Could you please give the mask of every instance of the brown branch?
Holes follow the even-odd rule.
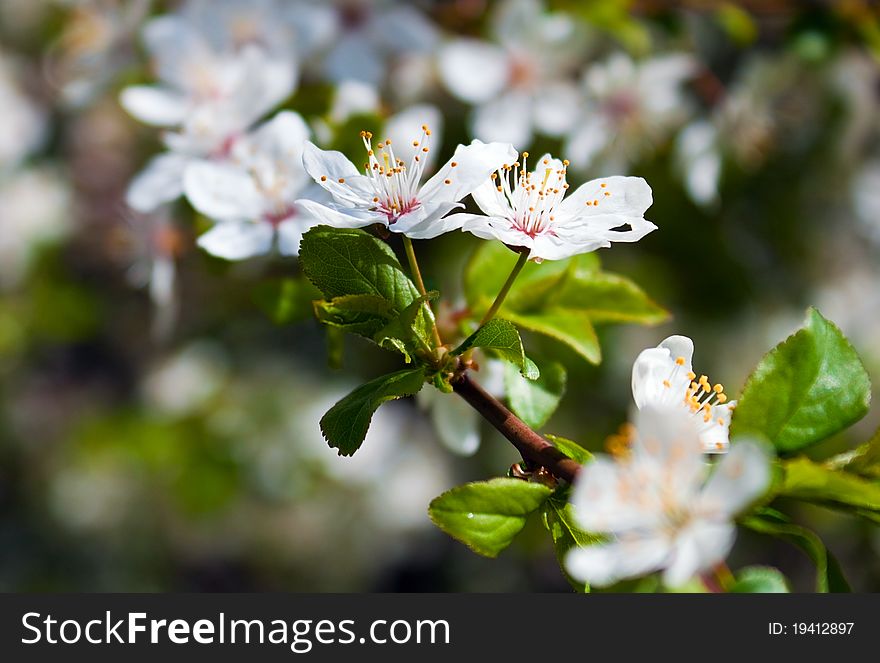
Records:
[[[580,470],[581,465],[563,454],[516,416],[499,401],[463,372],[453,383],[454,391],[466,401],[515,446],[524,459],[547,469],[557,478],[572,482]]]

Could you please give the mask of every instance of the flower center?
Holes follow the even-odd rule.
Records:
[[[368,157],[368,162],[364,164],[365,173],[373,189],[372,204],[371,209],[385,214],[389,224],[393,224],[400,216],[417,208],[420,203],[417,196],[420,181],[425,168],[426,157],[430,150],[427,142],[432,132],[427,125],[423,125],[421,138],[412,142],[415,152],[408,165],[396,156],[390,139],[378,143],[374,149],[371,132],[361,131],[361,135]]]
[[[693,416],[702,420],[701,429],[707,430],[713,426],[725,426],[725,421],[720,418],[713,421],[712,408],[717,405],[722,405],[726,403],[728,398],[724,391],[724,387],[719,383],[712,385],[706,375],[701,375],[698,380],[696,374],[692,371],[685,372],[686,358],[678,357],[672,370],[669,375],[663,382],[664,389],[670,392],[672,398],[678,398],[677,390],[682,381],[686,380],[686,385],[683,402]],[[719,442],[717,446],[720,451],[724,444]]]
[[[553,234],[552,225],[555,219],[555,210],[561,202],[569,186],[566,179],[568,160],[562,161],[562,168],[554,168],[549,158],[543,159],[542,167],[531,173],[527,168],[528,152],[523,152],[522,168],[517,160],[512,166],[506,164],[491,176],[499,203],[511,211],[510,219],[512,228],[533,238],[542,233]]]

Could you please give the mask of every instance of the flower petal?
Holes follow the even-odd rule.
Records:
[[[199,237],[196,243],[202,248],[212,255],[229,260],[240,260],[268,253],[271,249],[275,231],[269,223],[261,222],[237,221],[226,221],[218,224],[213,228]]]
[[[700,495],[698,507],[700,512],[723,518],[733,517],[764,493],[769,486],[771,475],[768,455],[762,446],[750,441],[740,441],[732,445],[729,453],[721,458]]]
[[[617,541],[572,549],[564,558],[564,566],[572,577],[596,586],[608,586],[621,579],[645,575],[662,567],[670,555],[671,549],[667,539],[660,537],[645,537],[622,541]]]
[[[663,581],[666,586],[672,588],[680,587],[696,575],[709,569],[723,561],[732,547],[736,532],[733,524],[726,522],[697,521],[678,534],[673,544],[672,558],[663,575]]]
[[[509,66],[508,57],[504,50],[492,44],[474,39],[460,39],[452,42],[441,49],[438,58],[439,73],[444,83],[453,95],[466,102],[475,104],[484,103],[496,96],[507,83],[509,76]]]
[[[446,202],[425,204],[418,209],[399,217],[395,223],[389,226],[389,230],[403,234],[413,239],[431,239],[447,232],[461,228],[459,220],[449,217],[445,217],[451,210],[463,207],[462,203]]]
[[[472,134],[483,141],[506,141],[518,145],[526,145],[531,143],[533,134],[534,98],[524,92],[512,91],[489,100],[475,109],[472,121]]]
[[[214,220],[256,220],[262,216],[264,205],[263,197],[258,190],[251,175],[246,170],[230,163],[201,161],[190,164],[184,175],[184,188],[187,198],[196,210]]]
[[[339,151],[322,150],[307,140],[303,150],[303,163],[308,174],[321,186],[326,189],[339,203],[353,205],[372,205],[373,188],[366,176],[360,174],[355,165]]]
[[[159,87],[139,85],[126,87],[120,94],[120,103],[127,112],[140,121],[150,125],[163,127],[180,125],[184,120],[188,109],[185,97],[178,93]]]
[[[137,174],[131,182],[126,193],[126,202],[128,206],[137,211],[144,213],[149,213],[154,211],[163,204],[170,202],[178,198],[183,192],[183,185],[184,173],[190,160],[187,156],[171,153],[164,153],[153,158],[142,171]]]
[[[476,412],[461,399],[447,394],[443,394],[434,389],[424,389],[418,394],[417,399],[420,405],[430,410],[431,418],[434,430],[440,440],[449,450],[458,455],[465,456],[471,456],[478,450],[480,443],[480,419]]]
[[[517,152],[510,143],[483,143],[475,139],[470,145],[459,145],[451,159],[431,178],[420,189],[418,199],[424,204],[431,202],[457,202],[472,192],[489,178],[491,174],[506,164],[511,164],[516,160]]]
[[[277,241],[279,253],[286,256],[297,256],[303,234],[310,226],[306,219],[300,217],[286,220],[277,225]]]
[[[341,210],[307,199],[300,199],[295,202],[303,213],[311,215],[315,220],[315,224],[322,224],[340,228],[361,228],[377,223],[387,224],[387,218],[383,215],[349,209]]]

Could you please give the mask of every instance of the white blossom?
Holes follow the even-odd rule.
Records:
[[[647,349],[641,352],[634,363],[632,373],[632,390],[636,406],[640,409],[648,407],[668,407],[686,412],[693,418],[705,453],[722,453],[728,451],[730,421],[736,402],[729,401],[721,383],[711,384],[706,375],[697,376],[692,365],[694,345],[690,338],[683,336],[670,336],[654,348]]]
[[[682,124],[690,111],[682,86],[695,72],[696,66],[691,56],[686,54],[661,55],[637,63],[623,53],[617,53],[604,62],[595,64],[586,71],[583,78],[583,102],[578,115],[582,118],[568,135],[565,149],[575,167],[581,169],[592,168],[598,161],[606,169],[622,172],[634,161],[667,138],[670,132]]]
[[[573,19],[565,13],[548,13],[538,0],[508,0],[499,5],[492,17],[490,30],[495,43],[468,38],[455,39],[443,47],[438,54],[438,66],[443,83],[459,99],[476,105],[472,118],[472,134],[484,141],[502,140],[524,145],[530,143],[534,130],[552,136],[560,136],[571,130],[578,121],[576,108],[580,96],[574,76],[582,51],[583,37]]]
[[[311,219],[296,208],[295,201],[311,181],[302,165],[303,147],[308,137],[308,127],[298,114],[285,110],[236,142],[228,158],[223,160],[201,160],[188,166],[184,180],[185,194],[193,207],[216,222],[215,227],[199,237],[198,244],[211,254],[230,260],[238,260],[268,253],[276,241],[281,255],[297,255],[302,234],[311,224]]]
[[[452,210],[462,206],[459,201],[470,193],[496,169],[515,158],[516,152],[510,144],[474,142],[467,146],[459,145],[451,159],[422,184],[430,151],[429,142],[432,131],[422,124],[421,135],[410,141],[406,149],[412,156],[407,164],[396,152],[392,141],[386,140],[373,145],[371,132],[360,132],[367,155],[363,173],[340,152],[322,150],[309,142],[305,146],[304,163],[307,171],[333,198],[333,202],[324,204],[304,199],[297,202],[321,223],[336,227],[363,227],[374,224],[383,224],[390,230],[415,239],[429,239],[458,227],[444,217]]]
[[[654,224],[644,219],[644,213],[652,203],[652,190],[644,179],[635,177],[608,177],[587,182],[566,196],[569,186],[566,180],[568,162],[556,159],[547,154],[539,159],[534,171],[528,171],[528,152],[523,152],[521,165],[518,161],[506,164],[482,183],[473,193],[473,198],[485,215],[459,213],[449,217],[449,222],[484,239],[497,239],[512,247],[522,247],[529,250],[531,258],[538,261],[562,259],[610,246],[613,241],[635,242],[657,228]]]
[[[740,441],[711,468],[705,461],[698,431],[692,419],[675,409],[648,407],[638,411],[628,452],[616,458],[599,455],[583,468],[575,483],[571,500],[576,521],[585,531],[608,536],[608,541],[571,550],[565,558],[565,567],[574,578],[600,586],[662,570],[664,585],[675,588],[723,561],[731,549],[736,531],[732,519],[766,491],[770,481],[768,457],[762,447],[750,441]]]

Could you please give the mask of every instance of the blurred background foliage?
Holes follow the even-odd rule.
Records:
[[[0,320],[0,590],[102,590],[567,591],[551,549],[535,522],[497,562],[480,558],[432,527],[425,512],[430,498],[463,481],[501,474],[517,459],[514,450],[487,427],[475,458],[457,458],[443,447],[417,402],[396,402],[379,409],[364,447],[352,458],[337,458],[320,437],[317,421],[327,408],[361,380],[397,368],[396,357],[346,338],[340,373],[327,363],[332,341],[305,314],[311,294],[300,282],[292,311],[265,310],[282,278],[298,274],[296,259],[273,256],[234,264],[199,252],[193,239],[211,224],[181,201],[147,216],[126,208],[125,190],[136,171],[160,148],[158,132],[129,118],[117,100],[123,86],[154,80],[138,33],[151,15],[178,11],[180,3],[109,0],[0,0]],[[669,54],[687,54],[696,69],[674,92],[676,117],[651,129],[652,114],[611,125],[605,155],[583,164],[572,179],[628,172],[648,179],[656,199],[647,216],[660,228],[638,244],[600,252],[603,267],[633,279],[674,316],[658,327],[605,326],[599,331],[605,361],[593,367],[564,347],[534,335],[526,340],[531,354],[560,361],[568,368],[568,393],[545,429],[598,449],[625,419],[630,405],[629,372],[637,352],[676,332],[695,338],[697,366],[735,394],[761,355],[796,327],[810,303],[845,331],[880,385],[880,22],[871,2],[551,0],[543,9],[578,26],[580,47],[565,64],[567,81],[581,95],[592,70],[617,53],[642,63]],[[339,77],[326,68],[327,46],[301,58],[299,88],[280,106],[302,113],[323,145],[357,156],[360,129],[379,130],[386,118],[415,103],[430,103],[442,112],[442,156],[477,134],[474,103],[460,97],[442,75],[442,49],[461,38],[526,45],[522,35],[505,35],[496,18],[511,1],[410,2],[437,36],[423,48],[384,49],[382,77],[367,82],[381,103],[356,102],[353,112],[338,107]],[[819,531],[858,591],[880,590],[877,529],[798,504],[795,518]],[[462,303],[461,274],[479,240],[458,232],[418,246],[428,288],[442,291],[450,320]],[[810,589],[813,571],[801,551],[743,531],[730,565],[761,563],[779,566],[799,589]],[[329,4],[343,31],[394,8],[391,1],[343,0]],[[880,422],[876,411],[820,451],[844,450],[869,438]],[[527,149],[564,154],[574,139],[536,127]],[[587,101],[564,109],[575,129],[599,111]],[[656,98],[662,91],[650,80],[644,93]]]

